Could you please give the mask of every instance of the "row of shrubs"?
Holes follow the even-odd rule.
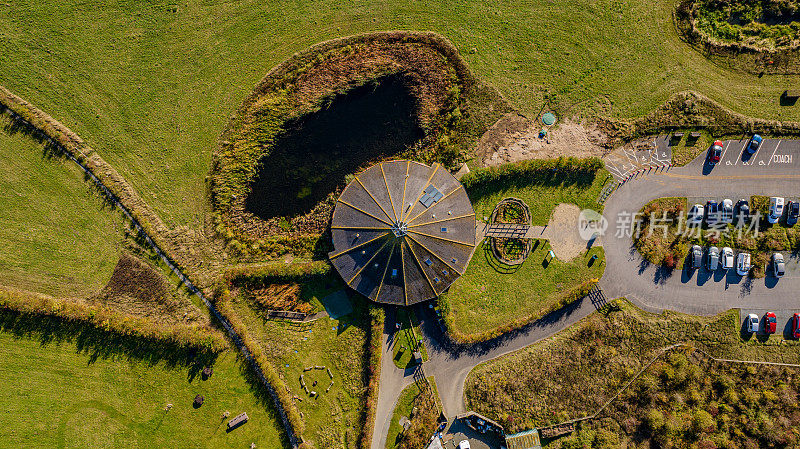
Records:
[[[222,334],[211,328],[202,326],[170,325],[142,317],[134,317],[107,307],[92,306],[76,301],[65,300],[13,290],[0,289],[0,308],[20,313],[57,318],[72,322],[84,322],[99,329],[125,337],[132,336],[163,341],[179,347],[193,348],[206,352],[217,353],[230,347],[228,342]]]
[[[360,438],[360,449],[367,449],[371,447],[375,424],[375,417],[377,409],[379,386],[381,371],[382,341],[385,319],[384,309],[378,306],[371,305],[369,314],[371,319],[369,354],[369,361],[367,369],[367,374],[369,377],[366,400],[363,432]]]
[[[610,141],[620,144],[636,138],[650,136],[678,129],[703,129],[715,136],[736,135],[757,133],[778,136],[800,136],[800,122],[779,121],[753,118],[732,111],[703,95],[696,92],[686,91],[674,95],[663,105],[645,116],[630,120],[597,117],[598,124],[607,132]]]
[[[520,182],[525,184],[555,182],[560,184],[586,181],[588,175],[592,180],[594,174],[604,166],[603,160],[595,157],[591,158],[560,157],[556,159],[537,159],[527,160],[512,164],[507,164],[479,169],[472,171],[460,179],[466,190],[471,192],[483,186],[505,184],[512,182]]]
[[[519,330],[532,322],[575,302],[587,296],[594,287],[598,280],[591,279],[585,282],[561,295],[557,300],[549,304],[538,311],[516,319],[492,330],[473,334],[468,334],[461,332],[455,324],[455,316],[451,309],[446,297],[446,295],[438,298],[438,305],[441,310],[445,325],[450,339],[457,343],[464,344],[472,344],[487,341],[499,337],[504,334]]]
[[[257,284],[261,285],[275,283],[300,282],[315,277],[323,276],[329,273],[331,269],[330,264],[326,261],[310,261],[312,262],[286,264],[282,262],[271,262],[256,264],[240,264],[232,267],[225,271],[224,276],[224,281],[228,283]]]

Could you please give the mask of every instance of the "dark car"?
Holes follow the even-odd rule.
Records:
[[[694,245],[691,250],[691,268],[696,269],[700,268],[702,264],[702,248],[698,245]]]
[[[750,217],[750,210],[748,201],[745,199],[740,199],[737,204],[738,214],[737,212],[738,219],[742,222],[749,221]]]
[[[754,134],[751,139],[747,147],[748,152],[752,154],[753,153],[754,153],[759,149],[763,139],[760,135],[756,134]]]
[[[719,219],[719,215],[718,210],[719,210],[718,203],[713,200],[708,200],[706,207],[706,221],[708,225],[716,223]]]
[[[721,158],[723,150],[723,145],[722,141],[716,140],[709,150],[708,157],[709,162],[714,163],[718,163]]]
[[[795,339],[800,339],[800,314],[796,313],[793,315],[792,322],[792,334]]]
[[[794,226],[798,221],[798,217],[800,217],[800,203],[796,201],[789,201],[787,205],[787,216],[786,223],[790,226]]]
[[[767,312],[764,317],[764,328],[766,333],[770,334],[774,334],[777,329],[777,320],[776,315],[772,312]]]

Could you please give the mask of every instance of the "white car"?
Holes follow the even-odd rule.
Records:
[[[768,222],[773,224],[779,221],[783,213],[784,205],[784,198],[780,197],[770,197],[770,205],[768,218]]]
[[[470,449],[470,444],[468,440],[464,440],[459,443],[458,449]]]
[[[747,275],[751,269],[750,258],[750,254],[748,253],[742,252],[738,254],[736,270],[738,275],[743,276]]]
[[[733,211],[734,213],[733,203],[731,199],[724,199],[721,204],[720,211],[720,220],[724,223],[733,223]]]
[[[687,219],[688,224],[701,224],[703,220],[704,216],[704,206],[700,204],[695,204],[690,210]]]
[[[746,324],[747,331],[753,333],[758,332],[759,328],[759,316],[753,313],[750,313],[747,318],[747,326]]]
[[[733,268],[734,264],[734,255],[733,250],[729,247],[724,247],[722,250],[721,259],[720,257],[721,262],[721,266],[723,270],[727,270]]]

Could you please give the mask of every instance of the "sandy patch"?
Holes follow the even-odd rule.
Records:
[[[543,125],[536,120],[532,120],[515,113],[509,113],[497,121],[479,140],[476,155],[481,166],[493,166],[530,159],[556,158],[561,156],[586,157],[596,156],[601,157],[609,151],[604,147],[608,138],[597,126],[568,120],[559,123],[549,131],[547,137],[541,140],[538,136]]]

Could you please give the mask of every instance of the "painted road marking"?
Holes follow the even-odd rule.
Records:
[[[770,157],[768,162],[767,165],[770,165],[772,161],[775,156],[775,154],[782,141],[783,140],[779,140],[771,156]],[[790,160],[791,162],[791,157]]]
[[[739,160],[741,159],[744,151],[747,145],[748,141],[745,141],[745,143],[741,151],[734,164],[734,165],[738,165]]]
[[[730,141],[727,141],[723,149],[724,150],[722,155],[720,159],[721,161],[724,160],[725,156],[727,152],[727,150],[730,145]]]

